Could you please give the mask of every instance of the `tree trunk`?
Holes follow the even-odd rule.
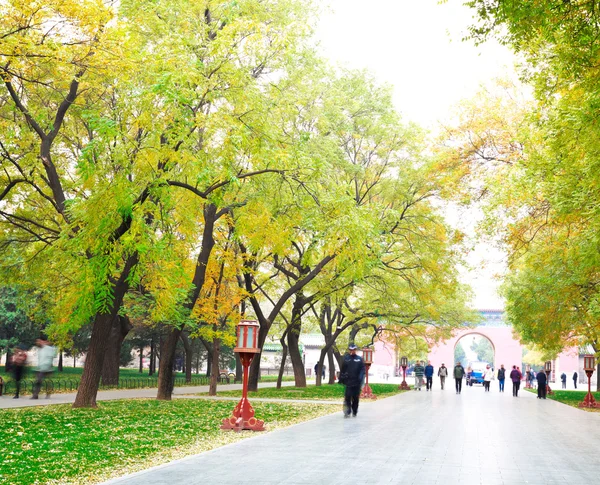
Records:
[[[139,373],[142,374],[143,372],[143,355],[144,345],[142,344],[140,344],[139,351]]]
[[[74,358],[73,364],[73,368],[76,368],[76,357],[74,354],[73,358]]]
[[[159,364],[158,390],[157,397],[158,400],[171,400],[174,383],[173,367],[175,358],[175,350],[182,331],[174,327],[169,333],[163,343],[161,350],[161,356]]]
[[[287,329],[285,330],[279,342],[282,344],[282,358],[278,376],[277,383],[277,389],[281,389],[283,376],[286,362],[287,358],[288,350],[286,343],[285,345],[285,340],[287,332]]]
[[[188,337],[185,333],[182,333],[181,338],[185,351],[185,383],[191,383],[192,377],[193,348]]]
[[[235,380],[237,382],[242,382],[243,378],[243,366],[242,366],[240,357],[238,353],[236,353],[235,356],[236,367],[235,368],[235,375],[236,373]]]
[[[292,317],[288,332],[288,349],[293,368],[296,387],[306,387],[306,379],[304,365],[299,347],[299,338],[301,331],[301,314],[305,298],[301,295],[297,294],[292,311]]]
[[[212,359],[210,379],[209,394],[211,396],[215,396],[217,392],[217,388],[219,376],[219,365],[220,343],[220,339],[214,337],[212,348]]]
[[[104,356],[109,336],[111,331],[113,318],[112,314],[97,314],[95,318],[82,376],[75,401],[73,405],[74,408],[85,407],[96,407],[96,398],[101,376]]]
[[[63,351],[61,350],[59,354],[58,368],[58,372],[63,372]]]
[[[123,340],[133,327],[127,317],[119,315],[113,323],[110,333],[103,364],[101,381],[103,386],[118,386],[119,381],[120,361],[120,354]]]
[[[330,348],[327,352],[328,361],[329,369],[329,379],[328,383],[330,384],[334,384],[335,382],[335,362],[333,352],[334,351]]]
[[[153,336],[151,339],[150,345],[149,370],[149,376],[151,376],[155,374],[156,370],[156,366],[155,345],[155,340]]]
[[[5,365],[5,372],[7,375],[10,371],[10,362],[12,357],[12,353],[10,348],[7,348],[7,351]]]
[[[327,350],[325,347],[321,349],[317,365],[317,369],[315,377],[316,382],[316,386],[321,386],[322,384],[322,365],[323,367],[324,360],[327,355]]]

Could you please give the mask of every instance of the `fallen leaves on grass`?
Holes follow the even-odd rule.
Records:
[[[205,451],[255,435],[251,432],[236,433],[219,430],[220,422],[231,414],[235,403],[198,400],[157,401],[140,399],[102,402],[97,409],[74,409],[67,405],[60,405],[0,411],[0,438],[6,451],[0,464],[0,482],[14,485],[37,484],[91,484],[161,464],[169,461]],[[275,403],[254,403],[257,417],[264,420],[269,430],[291,425],[333,412],[333,407],[326,405]]]

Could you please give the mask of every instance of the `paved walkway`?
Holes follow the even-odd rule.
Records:
[[[56,404],[72,404],[75,400],[76,392],[71,393],[62,393],[52,394],[50,399],[45,399],[45,395],[41,394],[39,400],[33,400],[27,395],[14,400],[12,395],[6,395],[0,396],[0,409],[5,409],[47,405]],[[98,391],[97,401],[139,398],[156,398],[157,392],[157,388],[143,389],[119,390]],[[186,395],[204,392],[208,392],[210,386],[189,386],[185,387],[175,387],[173,395],[174,398],[185,397],[195,397]],[[242,384],[224,384],[218,386],[218,391],[237,390],[242,390]],[[258,387],[276,387],[276,382],[268,382],[266,383],[260,383]],[[287,381],[282,383],[283,386],[293,386],[294,382]]]
[[[249,439],[106,483],[115,485],[210,484],[333,484],[364,483],[375,484],[454,485],[590,484],[599,482],[600,464],[597,454],[600,447],[600,414],[587,413],[550,400],[540,401],[532,394],[523,391],[519,398],[512,397],[510,388],[503,394],[496,392],[485,393],[479,385],[456,395],[452,389],[405,393],[388,399],[361,404],[357,418],[345,419],[338,413],[270,433],[256,435]]]

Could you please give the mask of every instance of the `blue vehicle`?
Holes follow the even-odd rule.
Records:
[[[467,385],[471,386],[474,384],[483,384],[483,373],[488,365],[490,364],[486,362],[474,361],[469,363],[467,371],[466,380]],[[472,369],[469,374],[468,369]]]

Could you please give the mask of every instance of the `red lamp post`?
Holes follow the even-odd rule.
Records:
[[[248,369],[255,355],[259,353],[258,342],[258,334],[260,326],[256,321],[244,320],[237,325],[237,345],[234,351],[240,355],[240,359],[243,367],[243,394],[242,398],[233,410],[233,415],[229,418],[224,419],[220,429],[239,431],[246,429],[256,431],[264,431],[264,421],[254,417],[255,412],[250,403],[247,397],[248,389]]]
[[[408,360],[406,356],[405,356],[401,358],[401,366],[403,370],[403,380],[399,387],[400,390],[410,390],[410,388],[405,379],[406,375],[406,370],[408,366]]]
[[[364,386],[360,395],[361,398],[376,399],[376,396],[373,394],[368,382],[369,380],[369,370],[372,364],[373,350],[366,347],[363,350],[363,360],[365,365],[366,371],[366,382]]]
[[[584,355],[584,370],[588,378],[588,392],[583,402],[579,403],[579,407],[584,407],[595,408],[600,407],[599,403],[595,401],[593,394],[591,392],[591,378],[594,372],[595,368],[595,357],[592,355]]]
[[[545,364],[545,371],[547,378],[546,389],[547,395],[552,395],[554,394],[549,385],[551,375],[552,371],[552,361],[546,361]]]

